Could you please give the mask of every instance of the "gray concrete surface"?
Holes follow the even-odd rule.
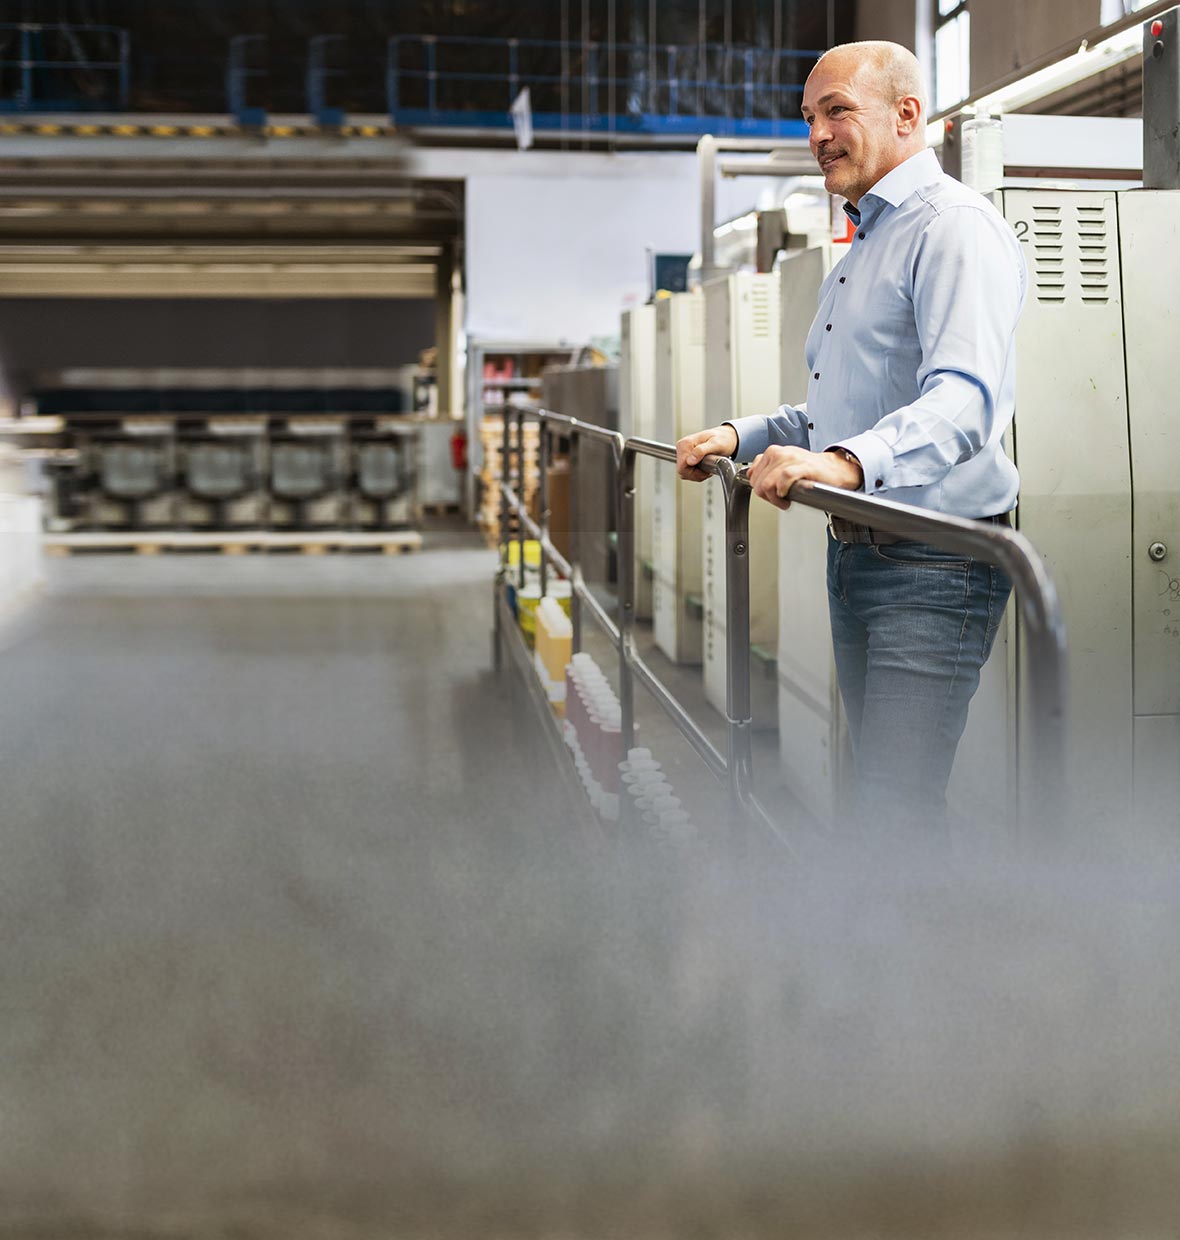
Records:
[[[489,556],[458,536],[412,558],[82,558],[53,564],[49,595],[0,648],[0,1239],[5,1240],[469,1240],[751,1240],[755,1237],[1151,1240],[1180,1234],[1179,888],[1175,871],[1143,857],[1099,865],[1069,856],[1011,860],[814,857],[803,867],[772,850],[587,848],[536,749],[532,725],[489,671]]]

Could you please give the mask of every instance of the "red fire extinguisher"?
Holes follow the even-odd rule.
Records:
[[[467,467],[467,438],[464,430],[457,430],[450,438],[451,459],[454,470],[465,471]]]

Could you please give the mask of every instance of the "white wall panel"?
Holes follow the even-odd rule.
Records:
[[[532,151],[523,156],[500,155],[500,164],[484,161],[473,167],[467,179],[466,277],[468,334],[478,338],[577,341],[617,334],[620,310],[648,299],[648,252],[693,253],[700,247],[699,182],[696,155],[682,153],[571,157]],[[716,217],[722,220],[752,207],[762,189],[778,183],[744,178],[738,181],[718,181]]]

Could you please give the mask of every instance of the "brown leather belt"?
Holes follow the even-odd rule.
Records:
[[[903,541],[913,541],[907,536],[894,534],[867,526],[856,524],[835,516],[829,516],[829,527],[834,538],[843,543],[888,545]],[[991,524],[1011,526],[1011,513],[1003,513],[974,519]]]

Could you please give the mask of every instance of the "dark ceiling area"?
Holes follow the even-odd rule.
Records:
[[[107,111],[171,114],[226,113],[228,72],[237,64],[240,101],[274,114],[309,112],[310,71],[317,65],[322,94],[346,114],[385,114],[389,111],[391,62],[406,75],[401,91],[436,89],[425,85],[432,55],[439,82],[456,81],[446,105],[479,108],[486,84],[513,71],[499,49],[512,40],[524,41],[515,52],[519,73],[558,84],[565,75],[595,75],[624,98],[644,89],[645,75],[675,76],[690,91],[700,82],[730,79],[743,72],[776,84],[804,76],[816,51],[852,36],[854,0],[519,0],[71,0],[3,0],[0,9],[0,103],[7,111],[22,92],[20,61],[34,58],[63,66],[38,69],[33,87],[48,110]],[[19,29],[21,23],[38,25],[35,37]],[[432,51],[423,52],[422,39],[437,41]],[[649,92],[644,107],[662,104]]]

